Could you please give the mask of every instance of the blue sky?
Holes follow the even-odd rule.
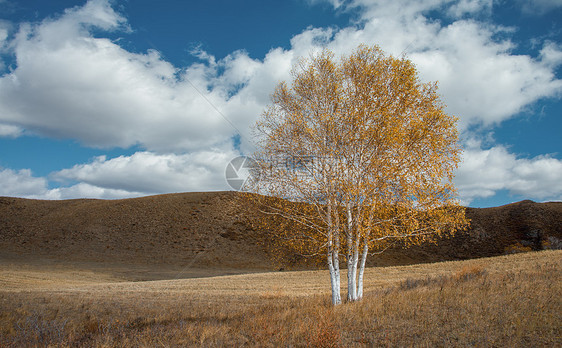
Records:
[[[342,0],[155,1],[0,0],[0,195],[44,199],[93,198],[121,198],[173,192],[228,190],[224,175],[227,162],[241,153],[251,153],[249,129],[269,102],[269,95],[280,80],[290,80],[289,70],[296,60],[324,46],[343,56],[361,44],[379,44],[389,55],[405,53],[415,63],[424,81],[439,81],[440,91],[450,113],[458,115],[464,154],[455,179],[462,204],[477,207],[497,206],[528,198],[537,201],[562,200],[562,159],[561,155],[562,105],[562,1],[556,0],[415,0],[394,1]]]

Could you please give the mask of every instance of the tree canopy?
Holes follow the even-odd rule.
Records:
[[[452,233],[466,225],[464,210],[455,199],[453,172],[460,159],[461,148],[458,143],[457,118],[447,114],[437,92],[437,83],[422,83],[415,67],[409,59],[388,56],[378,47],[359,46],[353,53],[338,60],[328,49],[301,61],[292,69],[292,82],[280,82],[271,98],[271,102],[254,128],[257,150],[253,156],[257,164],[254,169],[255,179],[248,189],[261,195],[251,195],[260,204],[264,213],[276,216],[304,226],[281,232],[288,244],[306,254],[324,253],[331,276],[333,304],[340,304],[340,256],[347,261],[348,301],[362,298],[363,273],[367,255],[382,251],[397,241],[407,245],[434,239],[444,233]]]

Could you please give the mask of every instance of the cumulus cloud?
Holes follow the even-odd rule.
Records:
[[[545,65],[550,67],[554,69],[562,65],[562,46],[550,41],[546,41],[543,47],[540,52],[540,56],[541,60]]]
[[[497,34],[506,34],[511,30],[468,18],[458,19],[447,25],[428,17],[427,13],[434,10],[444,11],[457,17],[491,10],[491,1],[465,0],[458,2],[443,0],[394,2],[356,0],[332,5],[361,10],[361,22],[340,30],[329,28],[310,28],[292,38],[290,50],[272,49],[262,61],[252,59],[243,51],[234,52],[218,62],[211,54],[199,50],[194,53],[204,61],[184,68],[176,67],[163,59],[158,52],[131,53],[108,39],[95,37],[90,33],[93,28],[111,31],[127,29],[126,20],[111,8],[106,0],[97,0],[67,11],[58,18],[46,20],[38,25],[23,25],[12,44],[17,60],[16,70],[0,78],[0,120],[46,136],[76,139],[89,146],[106,147],[139,145],[151,151],[191,151],[205,149],[231,136],[236,132],[230,123],[243,132],[253,123],[266,104],[276,82],[288,78],[291,66],[299,56],[306,56],[319,47],[329,47],[340,55],[348,52],[361,43],[380,44],[383,49],[396,55],[405,52],[416,63],[424,80],[438,80],[449,111],[459,116],[464,126],[475,123],[494,124],[509,118],[537,100],[558,95],[562,89],[562,81],[556,78],[553,70],[560,60],[558,49],[551,43],[545,44],[540,57],[511,54],[515,44],[507,38],[497,40]]]
[[[23,130],[19,127],[11,125],[1,124],[0,122],[0,137],[16,137],[20,136],[23,132]]]
[[[149,152],[138,152],[130,156],[122,156],[108,160],[105,156],[95,158],[91,163],[76,165],[74,167],[56,172],[51,175],[51,179],[62,182],[75,181],[85,184],[106,189],[119,190],[149,194],[168,192],[202,191],[217,190],[226,190],[227,186],[224,175],[224,171],[229,161],[237,155],[233,151],[211,150],[181,155],[171,154],[157,154]]]
[[[172,154],[159,154],[148,152],[138,152],[130,156],[124,156],[108,159],[104,156],[96,157],[89,163],[78,165],[52,173],[49,178],[39,177],[34,177],[29,169],[17,171],[6,169],[0,171],[0,195],[42,199],[94,198],[111,199],[143,196],[152,194],[193,191],[229,190],[224,174],[228,162],[239,154],[227,149],[213,149],[211,150],[180,155]],[[48,189],[49,180],[59,182],[64,185],[57,188]]]
[[[0,121],[16,125],[35,133],[51,137],[76,139],[89,146],[102,147],[126,147],[137,145],[153,150],[194,151],[220,143],[232,135],[233,129],[215,110],[220,109],[224,114],[229,110],[223,90],[210,91],[214,66],[198,64],[182,70],[163,60],[158,52],[151,50],[145,53],[130,53],[108,39],[92,37],[91,29],[120,30],[125,26],[124,19],[111,8],[106,1],[89,1],[84,7],[68,10],[60,18],[46,20],[37,25],[23,25],[12,43],[17,61],[16,69],[0,78]],[[247,55],[239,53],[223,62],[233,80],[228,82],[239,85],[237,78],[247,81],[249,72],[237,72],[248,68],[242,63],[248,62]],[[240,114],[228,115],[235,123]]]
[[[461,18],[466,15],[478,14],[483,12],[487,14],[491,13],[493,5],[493,0],[460,0],[450,6],[447,12],[449,15],[455,18]]]
[[[84,183],[79,183],[71,186],[51,189],[48,188],[48,182],[47,178],[33,176],[29,169],[24,169],[17,171],[9,169],[0,170],[0,196],[19,197],[33,199],[50,199],[48,200],[79,198],[93,198],[112,199],[133,197],[147,195],[143,192],[135,192],[118,189],[113,189],[95,186]]]
[[[113,189],[96,186],[84,183],[80,183],[67,187],[53,188],[55,189],[48,190],[46,194],[36,198],[54,200],[83,198],[106,199],[119,199],[145,196],[148,194],[144,192],[129,191],[122,189]]]
[[[38,195],[43,195],[47,193],[47,186],[48,182],[45,178],[33,177],[31,171],[28,169],[24,169],[17,171],[9,169],[0,169],[0,196],[9,196],[33,198]]]
[[[510,194],[519,195],[533,199],[542,200],[562,200],[562,160],[543,155],[532,158],[519,158],[504,147],[499,145],[486,149],[474,145],[467,148],[463,154],[463,160],[456,174],[455,181],[462,203],[468,204],[477,198],[485,198],[493,196],[498,190],[507,190]]]

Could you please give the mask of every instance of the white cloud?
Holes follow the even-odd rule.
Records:
[[[234,152],[217,149],[181,155],[171,154],[157,154],[149,152],[138,152],[130,156],[122,156],[107,160],[104,155],[95,159],[90,163],[77,165],[71,168],[62,170],[52,174],[51,179],[64,183],[68,181],[75,181],[104,189],[121,190],[132,192],[142,192],[146,194],[193,191],[228,190],[224,175],[224,171],[228,162],[238,155]]]
[[[452,4],[446,13],[455,18],[461,18],[465,15],[468,15],[481,13],[484,11],[488,14],[490,14],[492,10],[493,4],[493,0],[461,0]]]
[[[17,171],[9,169],[0,170],[0,196],[19,197],[33,199],[46,199],[50,200],[57,199],[86,198],[98,198],[107,199],[124,198],[147,195],[143,192],[134,192],[117,189],[111,189],[90,185],[85,183],[81,183],[68,187],[49,189],[47,178],[41,177],[34,177],[29,169],[24,169]]]
[[[547,41],[544,45],[540,52],[540,57],[542,62],[547,66],[554,69],[562,65],[562,46],[551,41]]]
[[[24,169],[17,171],[9,169],[0,170],[0,196],[5,196],[22,197],[33,198],[37,195],[44,195],[47,191],[47,181],[45,178],[33,177],[31,171],[28,169]]]
[[[228,110],[227,100],[218,92],[209,91],[214,73],[211,66],[195,65],[181,71],[162,59],[158,52],[152,50],[142,54],[128,52],[112,41],[102,38],[94,38],[89,31],[92,27],[107,30],[116,30],[124,26],[124,19],[112,10],[106,1],[90,1],[83,7],[67,11],[60,18],[44,21],[37,26],[23,25],[13,43],[18,68],[0,79],[0,121],[20,126],[33,132],[46,136],[77,139],[87,145],[98,147],[127,147],[138,144],[148,149],[163,151],[169,150],[190,151],[206,148],[222,142],[235,132],[208,101],[225,114]],[[233,67],[224,74],[243,69],[238,62],[248,61],[247,55],[241,53],[226,59],[222,64]],[[247,74],[237,75],[233,73],[231,82],[237,84],[236,78],[248,79]],[[248,127],[243,118],[241,128]],[[238,121],[235,114],[232,118],[234,124]]]
[[[509,188],[513,193],[533,198],[544,199],[551,199],[562,200],[562,161],[548,156],[539,156],[532,159],[519,159],[513,169],[513,174],[514,180],[510,183]]]
[[[510,193],[533,199],[544,200],[562,200],[562,160],[546,156],[538,156],[534,158],[518,158],[515,154],[511,153],[503,146],[498,145],[488,149],[482,149],[478,146],[468,146],[463,155],[463,160],[456,174],[455,183],[459,191],[460,198],[463,204],[468,204],[476,198],[485,198],[493,196],[498,190],[506,190]]]
[[[48,189],[48,178],[34,177],[29,169],[25,169],[18,171],[7,169],[0,171],[0,195],[42,199],[98,198],[109,199],[135,197],[153,194],[196,191],[229,190],[224,174],[228,162],[239,154],[227,149],[213,149],[211,150],[182,155],[170,154],[157,154],[149,152],[138,152],[130,156],[124,156],[108,159],[104,156],[97,157],[89,163],[76,165],[71,168],[60,170],[49,175],[49,179],[60,182],[64,186]]]
[[[336,9],[342,6],[346,0],[306,0],[306,2],[310,5],[314,5],[320,3],[328,3],[332,5]]]
[[[145,196],[148,194],[144,192],[129,191],[122,189],[113,189],[101,187],[84,183],[79,183],[68,187],[62,187],[49,190],[45,195],[37,197],[43,199],[55,199],[59,200],[64,199],[88,198],[103,199],[119,199],[137,197]]]
[[[562,7],[562,1],[558,0],[516,0],[522,11],[528,14],[541,15],[548,11],[556,9]]]
[[[23,130],[19,127],[11,125],[1,124],[0,122],[0,137],[16,137],[20,136],[23,132]]]

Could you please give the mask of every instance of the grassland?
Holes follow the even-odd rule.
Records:
[[[254,227],[256,212],[239,200],[235,192],[173,194],[112,201],[89,200],[45,201],[0,197],[0,347],[51,346],[99,346],[103,347],[174,346],[452,346],[498,347],[561,346],[562,251],[544,251],[494,257],[509,252],[562,248],[562,203],[537,203],[526,201],[495,208],[478,209],[466,208],[472,225],[466,232],[439,241],[438,245],[420,245],[406,250],[392,249],[370,259],[367,273],[364,301],[333,308],[329,302],[329,278],[326,271],[313,271],[313,266],[288,254],[283,259],[292,262],[277,264],[267,242],[273,237]],[[292,271],[272,272],[281,268]]]
[[[333,308],[329,302],[329,278],[325,271],[310,271],[255,273],[184,279],[173,279],[178,270],[132,268],[127,273],[123,265],[33,262],[3,260],[0,264],[0,347],[36,346],[104,346],[108,347],[159,346],[362,346],[443,346],[551,347],[562,345],[562,251],[543,251],[480,259],[394,267],[370,267],[366,273],[365,296],[363,302],[346,304]],[[144,277],[162,280],[138,281]]]

